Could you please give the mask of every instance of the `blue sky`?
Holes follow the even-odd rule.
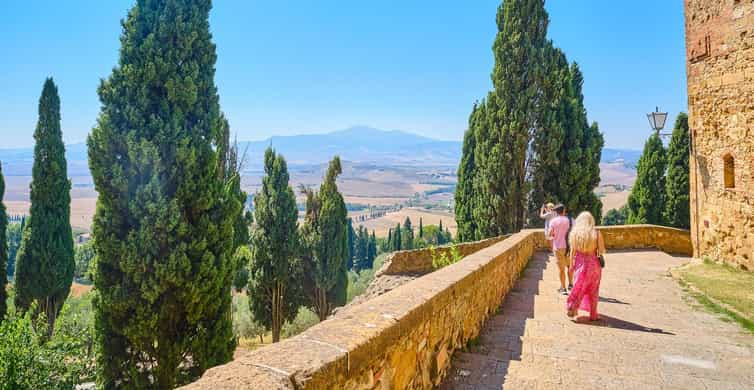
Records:
[[[495,13],[500,0],[443,1],[417,0],[346,1],[334,0],[215,0],[210,20],[219,55],[216,78],[223,108],[240,140],[255,140],[277,135],[325,132],[360,124],[386,129],[401,129],[441,139],[461,139],[472,104],[491,88],[490,74],[493,63],[491,47],[496,32]],[[683,2],[663,0],[604,1],[590,0],[550,0],[545,3],[550,15],[549,37],[567,53],[569,60],[579,62],[585,75],[584,93],[590,120],[599,121],[609,147],[640,149],[649,131],[645,114],[658,105],[673,117],[686,108]],[[130,0],[31,0],[0,2],[0,54],[0,148],[32,146],[38,98],[45,77],[51,74],[59,85],[65,142],[82,142],[95,122],[100,107],[95,88],[117,62],[121,20],[134,1]]]

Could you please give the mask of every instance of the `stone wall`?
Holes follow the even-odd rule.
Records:
[[[433,251],[438,256],[451,251],[451,245],[446,245],[431,249],[427,248],[423,249],[393,252],[386,260],[382,267],[377,271],[376,276],[383,275],[418,274],[425,274],[433,271],[432,260],[432,255]],[[479,241],[453,245],[458,251],[463,258],[473,253],[497,243],[509,237],[511,235],[506,235]]]
[[[689,123],[692,134],[691,185],[692,237],[697,257],[707,256],[754,270],[754,0],[685,0]],[[731,162],[726,186],[726,158]]]
[[[660,250],[670,254],[688,256],[693,256],[693,247],[689,231],[680,229],[651,225],[632,225],[630,226],[612,226],[599,228],[603,235],[606,247],[608,251],[612,250],[633,249],[651,248]]]
[[[346,307],[327,320],[292,338],[259,349],[239,357],[233,362],[208,370],[200,380],[184,388],[189,389],[428,389],[439,384],[449,367],[452,354],[478,335],[486,320],[498,307],[535,251],[548,247],[542,229],[523,231],[466,257],[461,261],[411,281],[391,291],[356,305]],[[690,252],[689,233],[682,230],[648,226],[604,227],[606,243],[610,248],[621,249],[654,247],[680,253]]]

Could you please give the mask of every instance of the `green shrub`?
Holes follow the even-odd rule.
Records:
[[[315,324],[319,323],[319,317],[310,309],[302,306],[300,307],[296,316],[292,321],[284,323],[282,330],[282,334],[283,338],[287,338],[292,337],[304,331]]]
[[[235,295],[233,298],[232,315],[233,313],[233,327],[234,335],[238,338],[245,338],[251,340],[259,339],[260,343],[264,342],[262,338],[266,333],[265,326],[254,320],[249,309],[248,296],[244,295]]]
[[[439,269],[457,262],[462,258],[460,251],[457,246],[454,244],[449,247],[449,250],[439,250],[433,247],[430,247],[431,254],[432,258],[432,265],[434,269]]]
[[[360,295],[364,293],[371,282],[374,278],[374,269],[364,269],[359,272],[353,271],[349,271],[348,276],[349,281],[348,285],[347,296],[347,302],[351,302],[355,297]]]
[[[43,390],[74,389],[80,378],[76,368],[69,364],[69,357],[60,349],[55,347],[54,342],[46,342],[46,319],[41,318],[37,326],[34,326],[30,313],[36,310],[29,310],[26,315],[20,316],[13,312],[0,324],[0,389],[4,390],[19,389],[38,389]],[[35,331],[36,327],[40,332]]]

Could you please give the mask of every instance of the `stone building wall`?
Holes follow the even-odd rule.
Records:
[[[689,123],[692,134],[691,183],[691,231],[696,256],[728,262],[749,270],[754,270],[754,0],[685,0]]]
[[[497,309],[534,253],[547,247],[542,229],[523,231],[468,256],[456,263],[408,282],[391,291],[358,304],[346,307],[331,317],[296,336],[237,357],[233,362],[208,370],[200,380],[184,389],[386,389],[430,389],[441,382],[449,367],[453,352],[466,346],[469,341],[477,337],[485,322]],[[608,249],[655,248],[674,253],[691,254],[691,244],[688,231],[645,225],[602,228]]]

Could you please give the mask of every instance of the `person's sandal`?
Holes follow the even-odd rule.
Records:
[[[568,310],[567,312],[567,316],[570,318],[574,318],[577,314],[577,311],[575,310]]]

